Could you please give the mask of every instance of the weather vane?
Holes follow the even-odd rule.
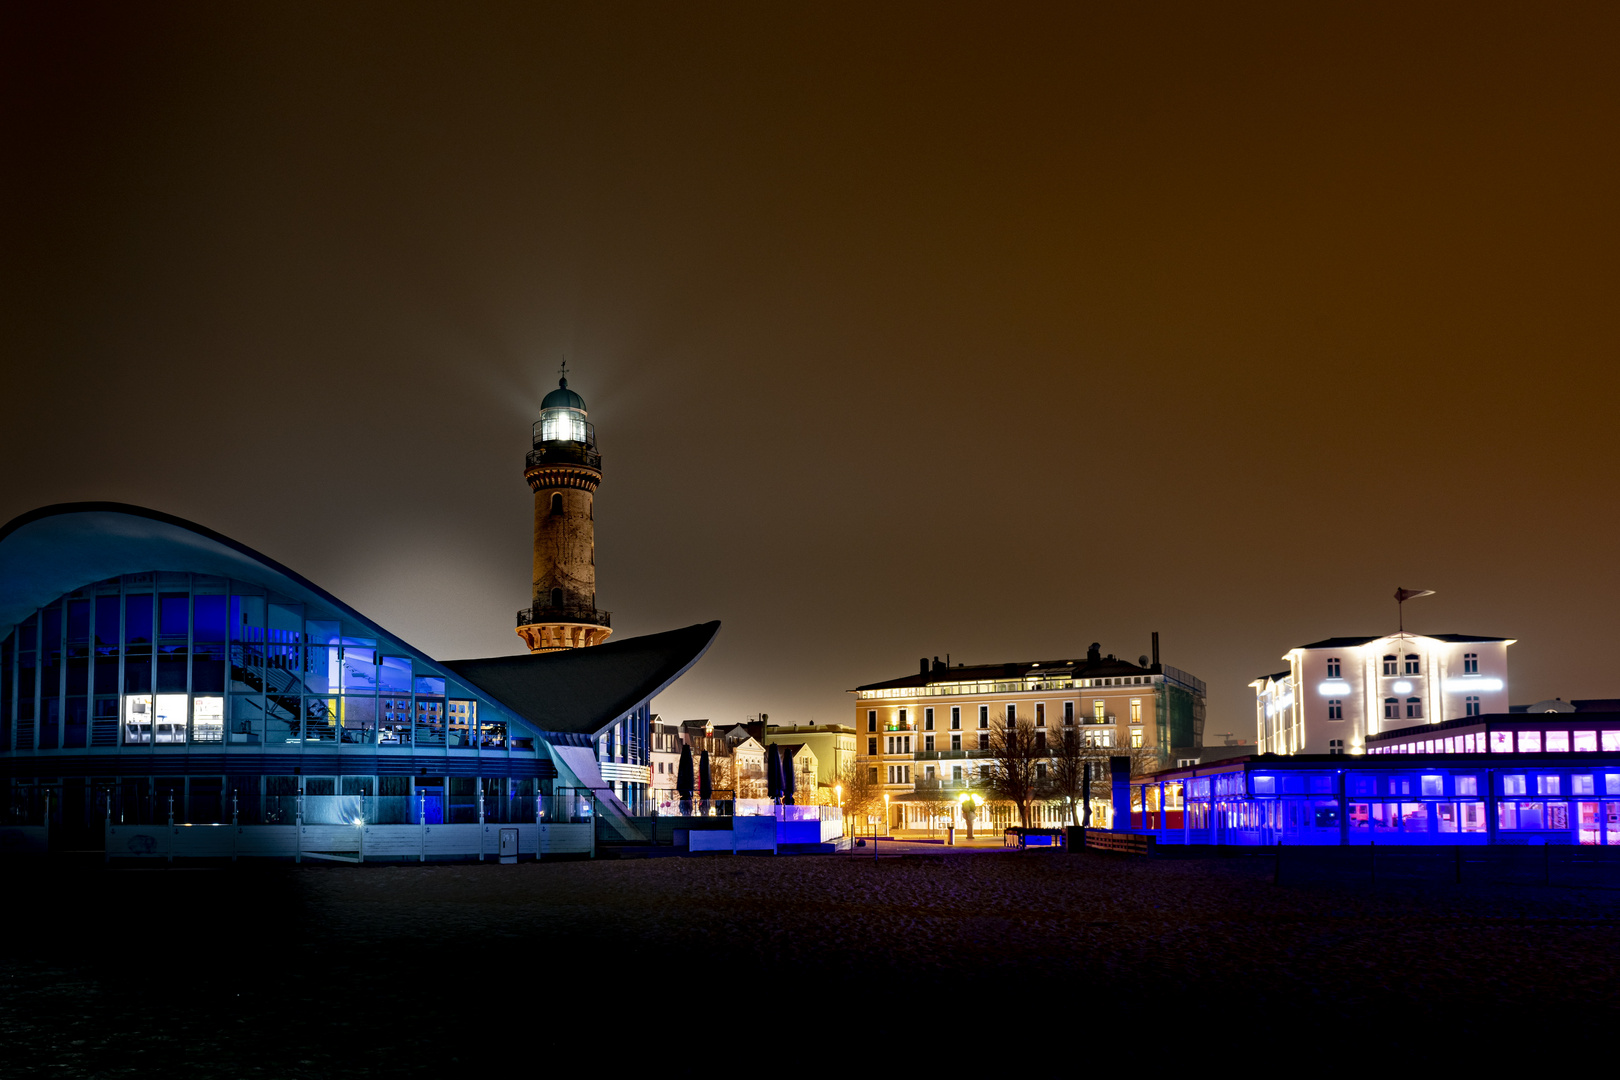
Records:
[[[567,373],[566,356],[564,356],[560,369],[560,376],[565,382]]]

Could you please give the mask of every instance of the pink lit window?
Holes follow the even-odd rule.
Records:
[[[1517,733],[1517,748],[1520,753],[1541,751],[1541,733],[1537,731],[1526,731],[1522,730]]]
[[[1453,753],[1457,752],[1455,737],[1446,737],[1444,741],[1444,751],[1447,753]]]
[[[1606,752],[1620,752],[1620,730],[1608,730],[1600,732],[1601,744],[1602,750]]]
[[[1573,750],[1577,752],[1596,752],[1598,748],[1597,741],[1597,733],[1593,731],[1575,731],[1573,735]]]
[[[1569,752],[1569,731],[1547,731],[1545,735],[1545,748],[1547,752]]]
[[[1511,732],[1490,732],[1490,752],[1512,752]]]

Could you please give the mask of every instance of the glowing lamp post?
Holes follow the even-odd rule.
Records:
[[[976,793],[963,793],[958,798],[966,826],[968,840],[973,840],[973,823],[976,815],[984,803],[983,797]]]

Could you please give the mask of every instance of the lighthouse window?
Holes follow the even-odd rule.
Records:
[[[561,608],[563,605],[563,590],[560,588],[554,588],[551,592],[551,606],[555,608]]]
[[[553,493],[551,497],[550,512],[553,515],[561,515],[563,512],[563,501],[560,493]]]

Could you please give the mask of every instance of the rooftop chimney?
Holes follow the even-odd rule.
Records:
[[[924,676],[928,675],[930,670],[928,659],[925,657],[920,659],[920,674]]]
[[[1152,633],[1152,654],[1151,652],[1153,670],[1157,671],[1160,666],[1159,637],[1159,633],[1156,631]]]

